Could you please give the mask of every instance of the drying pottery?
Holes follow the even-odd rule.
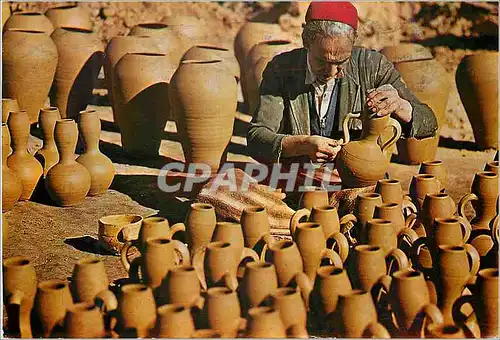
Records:
[[[426,195],[422,206],[422,210],[419,219],[423,225],[425,229],[426,235],[432,235],[432,230],[434,223],[434,218],[441,218],[452,217],[456,210],[455,204],[449,195],[444,193],[439,193],[437,194],[430,194]]]
[[[488,171],[496,173],[498,176],[499,170],[499,161],[492,161],[487,163],[486,164],[484,170],[484,171]]]
[[[245,271],[240,288],[240,298],[244,310],[259,306],[266,299],[274,293],[278,287],[278,281],[275,267],[273,264],[264,262],[250,262],[245,265]]]
[[[212,205],[203,203],[193,203],[191,205],[185,221],[187,242],[191,255],[200,249],[204,248],[210,241],[212,237],[217,223],[216,218],[215,210]]]
[[[329,205],[329,201],[328,192],[324,189],[319,187],[309,186],[305,186],[303,192],[299,201],[299,207],[304,208],[310,210],[315,206],[324,206]]]
[[[392,222],[394,228],[397,233],[399,233],[408,228],[412,228],[413,225],[416,220],[416,215],[412,214],[405,219],[400,205],[396,203],[385,203],[376,206],[374,212],[373,217],[387,220]]]
[[[208,320],[208,324],[210,328],[220,333],[224,337],[228,337],[235,338],[241,327],[242,320],[241,319],[241,313],[240,304],[236,292],[226,287],[215,287],[213,288],[209,288],[207,292],[206,309],[206,316]]]
[[[173,28],[163,23],[143,23],[135,26],[130,30],[129,36],[138,36],[155,38],[159,39],[161,44],[164,51],[163,53],[168,54],[174,64],[178,65],[184,53],[182,41],[177,34]],[[143,49],[140,53],[141,52],[145,52]]]
[[[151,288],[143,284],[127,284],[121,288],[118,300],[118,321],[117,328],[119,333],[124,330],[128,331],[133,330],[138,338],[144,338],[148,336],[151,329],[155,326],[156,318],[157,318],[155,302]]]
[[[99,225],[98,236],[99,241],[105,246],[107,250],[114,254],[119,253],[124,245],[124,241],[130,237],[133,230],[135,235],[134,239],[136,239],[143,221],[143,217],[139,215],[129,214],[124,214],[120,215],[110,215],[101,217],[98,221]],[[122,231],[125,227],[128,232],[126,233]]]
[[[205,44],[200,44],[192,47],[184,53],[181,60],[209,60],[218,59],[223,60],[223,62],[233,76],[239,81],[240,77],[240,70],[239,65],[233,54],[226,48],[222,46]]]
[[[191,338],[195,330],[194,322],[189,309],[182,305],[168,304],[157,308],[157,322],[155,330],[156,337],[163,338]]]
[[[61,119],[59,111],[56,107],[49,107],[40,109],[39,120],[39,124],[43,137],[43,147],[36,152],[35,157],[41,164],[43,168],[43,173],[44,179],[50,168],[59,162],[59,155],[54,138],[54,133],[56,122]]]
[[[162,22],[168,26],[168,28],[175,32],[179,38],[181,43],[181,47],[178,51],[181,52],[181,56],[190,48],[196,44],[205,43],[207,39],[207,27],[205,21],[192,16],[175,15],[163,19]]]
[[[406,242],[410,246],[418,239],[418,235],[411,228],[403,228],[402,230],[398,231],[393,223],[389,220],[374,218],[375,219],[368,220],[365,227],[364,233],[360,235],[360,240],[362,244],[366,244],[374,246],[378,246],[384,251],[384,256],[388,256],[392,250],[399,248],[402,241]]]
[[[10,142],[11,140],[9,130],[6,124],[2,124],[2,213],[10,210],[19,199],[23,191],[23,186],[21,181],[16,172],[9,168],[7,163],[7,159],[9,152]]]
[[[258,246],[259,243],[264,243],[268,244],[271,240],[270,235],[270,226],[268,217],[266,209],[264,206],[257,206],[253,207],[248,207],[244,209],[241,216],[240,221],[242,228],[244,239],[245,247],[251,248],[255,250]]]
[[[440,191],[441,185],[434,175],[424,174],[418,174],[414,175],[410,184],[409,193],[413,203],[414,203],[419,211],[422,209],[422,205],[425,198],[427,194],[436,194]]]
[[[286,331],[289,336],[297,338],[308,337],[306,328],[307,322],[307,316],[306,307],[301,297],[300,290],[297,288],[286,287],[282,288],[278,288],[272,296],[272,306],[279,312]]]
[[[10,98],[2,98],[2,123],[7,123],[8,117],[11,111],[18,111],[20,110],[19,105],[16,99]]]
[[[382,179],[377,182],[375,192],[381,195],[382,201],[384,203],[393,203],[402,204],[404,196],[400,181],[395,179]]]
[[[3,29],[4,32],[10,30],[15,29],[36,31],[40,31],[45,33],[49,35],[53,32],[55,28],[52,23],[44,14],[37,12],[14,12],[8,19],[5,23]]]
[[[98,307],[92,302],[83,302],[81,303],[77,303],[69,307],[64,320],[65,333],[65,337],[72,338],[104,338],[106,333],[103,315]]]
[[[169,304],[181,305],[187,308],[196,307],[202,310],[204,303],[204,299],[201,295],[201,290],[200,281],[194,267],[190,266],[179,266],[170,270],[166,279],[166,295]]]
[[[436,179],[440,182],[441,190],[440,188],[441,191],[445,189],[447,184],[447,177],[446,170],[444,166],[442,161],[438,160],[433,160],[435,161],[427,161],[423,162],[420,166],[419,173],[422,174],[427,174],[434,175]]]
[[[48,9],[45,14],[51,21],[55,28],[64,27],[70,27],[91,30],[93,26],[90,18],[90,14],[87,9],[81,7],[77,5],[68,5],[60,6]]]
[[[354,213],[357,219],[356,230],[358,236],[364,234],[364,229],[367,221],[373,218],[375,211],[375,207],[382,204],[382,198],[380,194],[376,193],[359,193],[356,198],[356,203]]]
[[[78,260],[75,265],[72,276],[72,291],[75,302],[91,302],[102,292],[108,290],[109,283],[104,264],[102,261],[97,258],[91,256],[87,256]]]
[[[396,144],[398,152],[398,160],[403,163],[413,165],[420,164],[425,161],[431,161],[435,159],[439,142],[439,136],[435,135],[437,136],[420,139],[409,137],[411,138],[400,138]]]
[[[248,312],[248,321],[246,333],[246,336],[250,338],[285,338],[286,336],[285,326],[281,320],[280,314],[278,310],[272,307],[252,307]]]
[[[37,317],[42,327],[44,337],[50,337],[51,333],[55,326],[61,324],[64,320],[67,311],[70,306],[73,305],[73,301],[68,283],[65,281],[57,279],[43,281],[39,284],[35,300],[35,305],[34,309]]]
[[[4,32],[2,41],[3,91],[3,96],[16,99],[21,109],[28,112],[30,123],[36,123],[38,120],[39,109],[43,107],[54,79],[55,74],[58,63],[58,54],[57,47],[49,36],[41,31],[28,31],[15,29]]]

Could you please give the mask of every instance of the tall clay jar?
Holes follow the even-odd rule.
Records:
[[[244,243],[245,247],[254,249],[259,243],[263,242],[270,241],[270,229],[269,220],[265,206],[252,206],[244,209],[241,216],[240,221],[242,228],[244,239]]]
[[[86,110],[79,113],[78,127],[84,142],[85,152],[78,157],[76,161],[84,166],[90,174],[91,180],[91,186],[88,195],[93,196],[105,193],[113,181],[115,170],[112,161],[99,150],[99,141],[101,129],[101,122],[96,110]]]
[[[229,49],[222,46],[206,44],[200,44],[191,47],[187,52],[183,55],[181,60],[195,60],[218,59],[222,59],[225,65],[239,82],[240,76],[240,70],[239,65],[233,54]]]
[[[59,111],[56,107],[48,107],[40,109],[39,121],[39,125],[42,131],[43,137],[43,145],[41,149],[35,154],[35,158],[42,164],[43,170],[43,176],[45,177],[48,171],[51,167],[59,162],[59,153],[58,153],[54,138],[54,132],[55,126],[57,121],[61,119]]]
[[[234,119],[237,101],[237,88],[235,79],[224,65],[223,60],[183,60],[173,76],[169,90],[169,97],[182,142],[186,163],[202,163],[208,165],[214,173],[219,169],[224,154],[232,136]]]
[[[185,53],[188,49],[197,44],[203,43],[207,41],[207,31],[205,22],[201,20],[194,16],[175,15],[163,19],[162,22],[167,25],[169,29],[173,31],[179,37],[181,44],[180,52],[182,51],[181,55]]]
[[[163,51],[160,53],[167,53],[172,60],[177,66],[182,57],[183,53],[183,48],[181,40],[179,36],[175,32],[173,28],[163,23],[142,23],[137,25],[132,28],[129,34],[131,36],[138,36],[149,37],[155,39],[159,39],[161,42]],[[145,52],[144,50],[139,52]]]
[[[19,105],[16,99],[10,98],[2,98],[2,123],[7,123],[8,115],[9,115],[11,111],[18,111],[20,110]]]
[[[472,126],[476,145],[480,148],[484,149],[489,148],[498,148],[498,52],[485,52],[464,57],[457,69],[456,74],[456,81],[459,94]]]
[[[28,115],[26,111],[19,111],[10,113],[8,120],[8,126],[12,141],[12,146],[13,152],[7,159],[7,166],[15,172],[21,181],[23,188],[20,198],[20,200],[29,200],[43,172],[42,165],[27,151],[29,135],[30,123]]]
[[[54,132],[55,141],[60,157],[60,161],[50,169],[46,176],[45,185],[48,192],[53,201],[59,206],[72,206],[81,202],[90,190],[91,182],[91,178],[89,173],[84,166],[75,161],[75,152],[78,136],[78,131],[76,123],[70,119],[64,119],[57,122]]]
[[[53,85],[52,103],[59,108],[62,118],[76,118],[79,112],[86,109],[87,104],[91,103],[92,92],[96,84],[98,75],[102,66],[103,60],[103,46],[101,41],[97,34],[90,30],[70,27],[58,28],[52,33],[51,37],[57,47],[59,57]]]
[[[216,216],[214,207],[209,204],[199,203],[193,203],[186,217],[186,229],[187,243],[189,247],[190,253],[192,255],[199,249],[205,247],[210,241],[216,226]]]
[[[17,175],[16,172],[9,168],[7,164],[7,160],[11,138],[8,128],[6,124],[2,124],[2,213],[10,210],[19,199],[23,191],[23,187],[20,179]]]
[[[14,29],[8,31],[3,34],[2,45],[2,58],[3,76],[2,80],[3,88],[2,96],[17,99],[20,109],[28,111],[30,123],[36,123],[38,120],[39,109],[43,107],[54,79],[55,74],[58,61],[58,54],[57,47],[49,36],[41,31],[31,31]]]
[[[11,30],[13,29],[32,30],[45,32],[48,36],[52,33],[54,29],[52,22],[43,14],[38,12],[17,12],[10,16],[3,27],[3,31]]]
[[[92,23],[90,17],[90,13],[85,9],[77,5],[68,5],[58,6],[50,9],[45,12],[45,14],[52,23],[55,28],[64,27],[71,27],[92,30]]]

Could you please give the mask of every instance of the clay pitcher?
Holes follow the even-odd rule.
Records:
[[[208,326],[212,329],[220,333],[224,337],[228,337],[235,338],[241,327],[242,322],[240,304],[236,292],[226,287],[214,287],[207,290],[207,298],[205,306],[206,314],[205,314],[208,321]]]
[[[169,304],[181,305],[187,308],[196,307],[201,310],[204,304],[204,299],[201,295],[201,285],[198,276],[194,267],[190,266],[179,266],[170,270],[166,279],[166,295]]]
[[[54,30],[51,37],[57,47],[58,56],[59,56],[56,73],[54,78],[53,91],[51,98],[53,105],[59,108],[62,118],[76,118],[79,112],[86,109],[86,106],[91,103],[93,89],[96,87],[97,78],[103,63],[103,46],[101,41],[97,34],[90,30],[81,28],[67,27],[61,27]]]
[[[181,60],[202,60],[217,59],[221,59],[234,77],[239,81],[240,77],[240,70],[239,65],[233,53],[226,48],[222,46],[206,44],[199,44],[192,47],[184,53]]]
[[[299,201],[299,207],[304,208],[310,210],[315,206],[324,206],[329,204],[328,192],[323,188],[312,186],[305,186],[303,192]]]
[[[57,48],[52,39],[43,32],[37,31],[13,30],[6,31],[3,35],[2,44],[3,96],[16,99],[21,110],[26,110],[28,114],[30,123],[36,123],[38,120],[39,109],[43,107],[47,97],[54,78],[58,61],[58,53]],[[32,71],[37,69],[37,73]]]
[[[19,200],[23,201],[30,199],[35,188],[39,180],[43,173],[43,168],[33,155],[29,154],[27,150],[28,144],[30,124],[28,114],[26,111],[19,111],[10,113],[8,120],[8,124],[10,135],[12,139],[12,153],[7,159],[7,166],[16,173],[20,180],[23,188]]]
[[[108,290],[109,283],[104,264],[102,261],[97,258],[90,256],[81,258],[77,261],[74,267],[72,277],[72,292],[75,302],[92,302],[101,293]]]
[[[279,311],[283,323],[288,336],[300,338],[308,337],[306,326],[307,324],[307,316],[306,307],[303,300],[302,300],[299,288],[286,287],[282,288],[278,288],[272,296],[272,306]]]
[[[449,217],[447,218],[435,218],[432,233],[427,239],[427,241],[432,252],[437,253],[438,247],[441,245],[464,245],[468,241],[471,234],[471,227],[468,223],[464,223],[461,219],[454,217]]]
[[[232,136],[234,119],[237,101],[237,90],[235,78],[225,67],[223,60],[183,60],[172,78],[169,90],[169,96],[178,129],[179,136],[182,142],[186,163],[200,163],[207,164],[213,173],[217,171],[221,162],[224,162],[223,156]]]
[[[382,198],[380,194],[376,193],[359,193],[356,198],[356,203],[354,211],[354,214],[357,219],[356,230],[358,237],[364,234],[365,225],[367,221],[373,218],[375,211],[376,206],[382,205]]]
[[[191,338],[195,331],[195,327],[193,319],[189,309],[185,306],[174,304],[167,304],[157,308],[157,321],[155,329],[156,337],[161,338]]]
[[[55,28],[50,20],[43,14],[39,12],[14,12],[8,19],[5,23],[3,29],[4,32],[14,29],[26,30],[37,31],[41,31],[49,35],[52,33]]]
[[[2,212],[5,212],[11,209],[21,196],[23,190],[23,186],[21,181],[16,172],[9,168],[7,161],[9,150],[11,140],[9,130],[6,124],[2,124]]]
[[[413,203],[414,203],[419,211],[422,209],[422,205],[425,198],[427,194],[437,194],[441,189],[441,184],[434,175],[426,174],[418,174],[413,176],[410,184],[409,193]]]
[[[384,203],[394,203],[401,204],[403,203],[404,195],[401,185],[400,181],[395,179],[382,179],[377,182],[375,192],[381,195],[382,201]]]
[[[105,325],[103,315],[98,307],[92,302],[83,302],[81,303],[76,303],[68,308],[64,322],[65,330],[65,337],[72,338],[101,338],[106,336]]]
[[[342,185],[347,188],[364,187],[376,184],[377,181],[383,178],[389,165],[389,161],[384,154],[384,151],[395,143],[401,135],[401,126],[397,121],[389,116],[369,118],[368,113],[364,113],[363,120],[363,127],[361,139],[357,141],[350,141],[349,128],[349,121],[354,118],[359,118],[362,114],[351,114],[346,115],[343,122],[344,134],[344,144],[337,156],[336,167],[342,180]],[[394,130],[391,138],[381,146],[378,143],[378,139],[389,125]],[[366,164],[372,165],[366,168]]]
[[[62,326],[68,308],[73,305],[73,301],[68,283],[65,281],[57,279],[43,281],[39,284],[35,300],[35,312],[42,327],[44,337],[50,337],[51,334],[54,328],[58,325]]]
[[[84,142],[84,153],[79,156],[76,161],[84,166],[90,174],[91,180],[91,185],[88,194],[89,196],[93,196],[105,193],[110,186],[114,178],[115,170],[112,161],[99,150],[99,141],[101,129],[101,122],[96,110],[87,110],[79,112],[78,127]]]
[[[418,236],[411,228],[403,228],[402,230],[398,231],[392,221],[383,219],[375,218],[367,221],[365,229],[365,234],[361,236],[361,243],[381,247],[384,253],[384,256],[388,256],[393,249],[402,248],[401,242],[406,242],[410,248],[418,238]]]
[[[149,331],[155,326],[156,318],[157,318],[155,302],[151,288],[143,284],[127,284],[121,288],[118,300],[119,301],[118,310],[118,321],[117,328],[119,333],[127,331],[134,330],[137,337],[142,338],[149,336]]]
[[[86,9],[81,7],[77,5],[66,5],[54,7],[47,10],[45,14],[51,21],[55,28],[64,27],[71,27],[84,29],[88,30],[92,30],[93,25],[90,17],[90,13]]]
[[[236,257],[240,256],[243,251],[244,247],[244,241],[242,229],[240,224],[232,222],[217,222],[214,232],[211,239],[211,242],[215,242],[219,241],[231,243],[235,250],[235,255]]]
[[[124,241],[128,240],[131,235],[133,229],[135,232],[135,239],[136,239],[143,221],[143,217],[141,215],[129,214],[121,214],[119,215],[110,215],[101,217],[98,221],[99,225],[98,234],[98,240],[113,254],[119,253],[124,245]],[[127,232],[122,230],[126,228]]]
[[[35,157],[42,165],[43,169],[43,177],[45,178],[50,168],[59,162],[59,153],[58,153],[54,138],[54,133],[56,122],[61,119],[59,111],[56,107],[49,107],[40,109],[39,120],[39,125],[43,135],[43,147],[36,152]]]
[[[278,280],[275,267],[273,264],[265,262],[250,262],[245,265],[245,271],[240,288],[240,299],[243,309],[246,311],[253,307],[256,307],[260,305],[275,292],[278,287]]]
[[[498,95],[498,52],[484,52],[473,55],[465,56],[457,69],[456,74],[457,89],[472,126],[476,145],[480,148],[498,148],[498,103],[497,99]]]
[[[7,123],[8,115],[9,115],[11,111],[18,111],[20,110],[19,105],[16,99],[10,98],[2,98],[2,123]]]
[[[191,256],[198,250],[206,246],[210,241],[216,226],[216,217],[214,208],[212,205],[203,203],[192,203],[186,218],[186,223],[185,221],[186,229],[187,243],[189,247]]]
[[[447,184],[447,177],[446,170],[441,160],[435,160],[433,161],[427,161],[423,162],[420,166],[419,173],[422,174],[427,174],[434,175],[436,179],[440,182],[441,187],[441,191],[445,189]]]
[[[54,133],[55,142],[60,156],[60,161],[49,170],[46,176],[45,183],[46,188],[53,201],[59,206],[72,206],[81,202],[90,190],[91,182],[91,178],[89,173],[84,166],[75,161],[75,152],[78,136],[78,131],[76,123],[70,119],[65,119],[57,121]]]
[[[498,176],[499,170],[499,161],[490,161],[492,162],[487,162],[485,166],[484,171],[488,171],[496,173]]]
[[[250,338],[285,338],[286,334],[285,327],[281,319],[279,311],[272,307],[265,306],[261,307],[252,307],[248,312],[248,320],[246,336]]]
[[[454,214],[456,209],[455,204],[449,195],[442,193],[437,194],[430,194],[426,195],[422,206],[422,210],[420,215],[420,219],[425,229],[426,235],[432,235],[432,230],[435,218],[441,218],[452,217]]]
[[[269,221],[266,208],[262,206],[256,206],[252,207],[248,207],[244,209],[241,216],[240,221],[242,228],[244,239],[245,248],[246,247],[256,250],[259,246],[258,243],[267,243],[267,244],[271,241]]]
[[[408,228],[411,228],[416,220],[416,214],[412,214],[406,218],[404,216],[400,204],[394,203],[384,203],[375,207],[374,218],[379,218],[391,221],[397,233],[398,233]]]

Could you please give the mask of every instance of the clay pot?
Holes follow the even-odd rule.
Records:
[[[256,206],[254,207],[248,207],[244,209],[241,216],[240,221],[242,228],[244,239],[244,246],[255,250],[258,243],[269,243],[270,239],[270,228],[269,221],[267,213],[266,208],[262,206]]]
[[[499,170],[499,161],[492,161],[487,163],[486,164],[484,170],[484,171],[488,171],[496,173],[498,176]]]
[[[452,217],[454,214],[456,209],[455,204],[449,195],[442,193],[437,194],[430,194],[426,195],[422,206],[422,210],[420,215],[420,219],[425,229],[426,235],[432,235],[432,230],[435,218],[441,218]]]
[[[382,179],[377,182],[375,192],[381,195],[382,201],[384,203],[393,203],[402,204],[404,196],[400,181],[395,179]]]
[[[130,32],[128,36],[138,36],[156,38],[161,39],[161,43],[163,46],[161,54],[162,53],[168,54],[174,64],[178,65],[184,53],[182,41],[172,27],[163,23],[142,23],[133,27]],[[146,52],[142,50],[141,52]]]
[[[73,301],[68,283],[65,281],[57,279],[43,281],[39,284],[35,300],[35,305],[34,309],[38,319],[40,321],[42,328],[44,337],[49,337],[56,325],[62,325],[68,308],[73,305]]]
[[[27,111],[18,111],[16,112],[11,112],[8,119],[8,126],[12,141],[12,153],[7,159],[7,166],[16,173],[20,180],[23,188],[19,200],[23,201],[30,199],[35,188],[39,180],[43,173],[43,169],[39,162],[27,151],[30,127],[30,123]]]
[[[2,98],[2,123],[7,123],[8,117],[11,111],[18,111],[20,110],[19,105],[16,99],[10,98]]]
[[[299,201],[299,208],[304,208],[310,210],[315,206],[324,206],[329,205],[329,201],[328,192],[324,189],[319,187],[309,186],[305,186],[303,192]]]
[[[58,52],[56,46],[50,37],[43,32],[39,31],[9,30],[3,34],[2,44],[3,86],[3,96],[16,99],[21,109],[28,112],[30,123],[36,123],[38,120],[39,109],[43,107],[53,81],[58,63]]]
[[[246,336],[250,338],[285,338],[286,334],[285,327],[281,319],[279,311],[272,307],[252,307],[248,313],[248,322]]]
[[[416,219],[416,215],[412,214],[405,219],[400,205],[396,203],[385,203],[376,206],[373,217],[383,219],[390,221],[395,229],[396,233],[400,233],[404,230],[412,227],[414,222]]]
[[[196,307],[201,310],[204,304],[204,299],[201,295],[200,281],[197,275],[195,268],[191,266],[181,266],[171,269],[167,275],[166,282],[166,292],[168,303],[171,304],[181,305],[187,308]]]
[[[463,220],[455,217],[449,217],[447,218],[435,218],[432,233],[427,239],[428,245],[432,252],[437,253],[438,247],[441,245],[458,245],[456,246],[464,245],[468,240],[471,234],[471,227],[468,223],[463,223]]]
[[[120,215],[110,215],[102,217],[97,221],[99,222],[98,237],[99,241],[113,254],[120,253],[120,252],[126,240],[125,233],[121,231],[125,228],[130,232],[126,235],[130,236],[132,228],[133,230],[134,228],[136,239],[143,221],[143,217],[139,215],[129,214],[124,214]]]
[[[1,13],[2,21],[2,30],[7,20],[11,15],[10,4],[8,3],[2,3],[2,15]]]
[[[59,162],[59,155],[54,139],[54,132],[55,126],[57,121],[61,119],[59,111],[56,107],[49,107],[40,109],[39,120],[39,126],[42,131],[43,139],[43,145],[41,149],[39,149],[35,155],[35,158],[42,164],[43,170],[43,177],[45,178],[50,168]]]
[[[142,338],[149,336],[149,331],[155,326],[156,318],[156,307],[155,302],[151,288],[143,284],[128,284],[123,286],[119,295],[118,320],[118,333],[126,331],[134,330],[137,337]]]
[[[72,276],[72,289],[75,302],[91,302],[102,292],[108,290],[109,283],[104,264],[102,261],[97,258],[91,256],[87,256],[78,260],[75,265]]]
[[[205,43],[207,38],[207,27],[205,21],[192,16],[175,15],[163,19],[162,22],[168,26],[168,28],[175,32],[179,38],[181,43],[181,47],[179,51],[182,55],[193,46],[201,43]]]
[[[426,327],[425,334],[425,338],[433,338],[440,339],[444,338],[457,339],[462,339],[466,338],[464,331],[456,325],[439,324],[439,325],[435,324],[431,324]]]
[[[228,337],[235,338],[241,326],[241,315],[240,304],[236,292],[226,287],[214,287],[208,289],[207,293],[206,308],[206,316],[208,320],[208,324],[210,328],[220,333],[224,337]]]
[[[365,225],[367,221],[373,218],[375,211],[376,206],[382,205],[382,198],[380,194],[376,193],[359,193],[356,198],[356,203],[354,213],[357,219],[356,230],[358,236],[364,234]]]
[[[195,330],[195,325],[189,309],[182,305],[168,304],[157,308],[157,322],[155,331],[157,337],[162,338],[191,338]]]
[[[275,292],[278,287],[278,280],[275,267],[273,264],[264,262],[250,262],[245,265],[245,273],[242,279],[240,290],[241,301],[244,310],[248,310],[254,307],[260,306],[261,304]]]
[[[427,194],[437,194],[440,190],[441,185],[434,175],[424,174],[418,174],[414,175],[410,184],[409,193],[411,198],[413,202],[417,207],[419,211],[422,209],[422,205],[425,198]]]
[[[203,203],[192,203],[185,222],[186,228],[187,243],[189,247],[191,255],[200,249],[204,248],[210,241],[216,226],[216,217],[214,208],[212,205]]]
[[[307,329],[306,331],[307,318],[306,307],[301,297],[299,288],[283,287],[285,288],[278,288],[272,296],[272,306],[279,312],[286,331],[289,336],[297,338],[300,337],[307,337]]]
[[[303,265],[300,253],[295,242],[288,240],[280,240],[267,248],[261,255],[261,259],[274,264],[278,279],[279,287],[287,287],[297,275],[303,272]]]
[[[383,178],[389,165],[389,161],[384,155],[384,151],[398,140],[401,134],[401,126],[397,121],[389,116],[369,118],[368,113],[364,113],[363,120],[363,127],[361,139],[357,141],[350,141],[349,128],[349,121],[354,118],[359,118],[361,114],[348,114],[343,121],[344,137],[344,144],[337,156],[336,167],[342,180],[342,186],[348,188],[364,187],[376,184],[377,181]],[[392,137],[381,146],[377,143],[379,138],[388,126],[392,126],[394,130]],[[365,166],[370,163],[370,167]]]
[[[221,59],[229,70],[232,75],[236,78],[238,83],[240,76],[240,70],[239,65],[234,55],[227,48],[220,46],[216,45],[202,44],[192,46],[192,47],[184,53],[181,60],[206,60]]]
[[[64,322],[65,330],[65,337],[72,338],[100,338],[104,337],[106,333],[103,315],[97,306],[92,302],[84,302],[80,303],[77,303],[69,307],[66,314]]]
[[[148,53],[126,53],[115,66],[116,93],[114,98],[118,108],[116,112],[121,134],[122,146],[125,152],[133,157],[157,157],[159,150],[172,102],[168,98],[168,90],[171,86],[171,78],[176,68],[172,58],[164,54]]]
[[[21,256],[16,256],[3,260],[3,292],[4,304],[7,308],[7,312],[10,330],[19,330],[22,338],[32,338],[32,333],[30,319],[30,312],[33,307],[37,286],[37,280],[35,271],[32,263],[28,258]],[[17,310],[18,315],[13,315],[12,311],[16,309],[10,309],[9,306],[17,306]],[[17,320],[18,324],[13,325],[14,320]]]
[[[232,136],[234,119],[237,101],[237,92],[236,81],[232,75],[225,67],[223,61],[219,60],[183,60],[172,78],[169,90],[169,96],[178,129],[179,136],[182,142],[186,163],[200,163],[207,164],[213,172],[217,171],[221,162],[224,162],[223,156]]]
[[[433,161],[426,161],[421,164],[419,171],[420,174],[427,174],[434,175],[436,179],[440,182],[441,188],[442,191],[445,187],[446,189],[447,181],[447,176],[445,167],[443,166],[443,162],[439,160],[435,160]]]
[[[5,32],[9,30],[16,29],[23,30],[40,31],[50,35],[55,29],[52,23],[44,14],[37,12],[14,12],[8,19],[5,23],[3,27],[3,31]]]
[[[91,185],[88,194],[90,196],[99,195],[105,193],[110,186],[114,178],[115,170],[112,161],[99,150],[99,141],[101,129],[101,122],[96,110],[88,110],[79,112],[78,128],[84,143],[84,153],[79,156],[76,161],[84,166],[90,174],[91,180]]]
[[[498,148],[498,104],[497,100],[498,92],[498,52],[485,52],[464,57],[456,72],[457,89],[472,126],[476,145],[480,148]]]
[[[89,30],[92,30],[93,26],[90,17],[90,13],[86,9],[81,7],[77,5],[67,5],[55,7],[50,9],[45,12],[45,14],[51,21],[55,28],[64,27],[71,27]]]
[[[425,161],[431,161],[435,159],[439,142],[439,135],[435,135],[437,136],[420,139],[414,138],[410,138],[400,139],[396,142],[396,146],[398,151],[398,160],[404,164],[415,165],[420,164]]]
[[[418,238],[418,236],[411,228],[403,228],[400,232],[390,220],[375,218],[367,221],[365,229],[365,233],[361,235],[361,243],[380,247],[384,251],[384,256],[388,256],[393,249],[400,248],[399,244],[403,241],[407,242],[410,247]]]
[[[9,152],[11,138],[7,125],[2,123],[2,213],[10,210],[19,199],[23,191],[23,186],[21,181],[16,172],[9,168],[7,163],[7,159]]]
[[[84,166],[75,161],[75,152],[78,136],[78,131],[76,123],[70,119],[64,119],[57,121],[54,132],[55,141],[60,157],[59,162],[50,169],[47,174],[45,180],[45,185],[48,192],[53,201],[59,206],[72,206],[81,202],[90,190],[91,182],[91,178],[89,173]]]
[[[236,251],[235,256],[239,256],[243,250],[244,246],[244,241],[242,229],[241,225],[237,223],[229,222],[217,222],[210,242],[215,242],[219,241],[224,242],[229,242],[234,247]]]
[[[92,96],[92,92],[96,84],[99,73],[103,63],[103,48],[102,43],[97,34],[90,30],[79,28],[65,27],[63,28],[58,28],[52,33],[51,37],[57,47],[59,57],[53,85],[53,93],[51,99],[55,106],[58,107],[63,118],[76,118],[79,112],[86,109],[86,106],[91,103]]]

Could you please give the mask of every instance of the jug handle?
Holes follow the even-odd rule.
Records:
[[[404,194],[403,197],[402,208],[403,214],[406,218],[410,216],[412,214],[417,214],[417,208],[415,204],[412,200],[411,196],[408,194]]]
[[[377,305],[380,301],[382,292],[384,292],[388,295],[390,293],[390,289],[392,282],[392,277],[389,275],[383,275],[376,282],[371,290],[372,298]]]
[[[189,265],[191,261],[189,251],[186,245],[180,241],[176,240],[171,240],[174,246],[174,249],[181,255],[180,264],[179,262],[180,265],[185,266]]]
[[[339,254],[336,252],[330,249],[327,249],[325,248],[322,253],[321,255],[321,259],[328,258],[334,266],[339,268],[343,268],[343,262]]]
[[[390,117],[388,126],[392,126],[394,129],[394,133],[392,137],[385,143],[381,146],[381,151],[383,152],[397,142],[401,136],[402,131],[401,126],[397,120],[393,118],[391,118]]]
[[[417,215],[416,213],[412,213],[408,215],[408,216],[405,220],[405,228],[408,228],[413,229],[414,226],[417,220]]]
[[[193,256],[192,261],[192,266],[194,267],[203,290],[207,291],[207,286],[206,279],[204,271],[204,258],[206,249],[205,247],[201,247],[196,250]]]
[[[381,323],[377,322],[373,322],[368,325],[364,331],[362,337],[378,338],[387,339],[392,338],[387,330]]]
[[[170,229],[171,232],[170,237],[172,239],[174,239],[174,235],[179,232],[186,232],[186,228],[185,224],[181,222],[182,223],[177,223],[171,226]]]
[[[341,227],[349,223],[351,224],[345,228],[349,230],[355,225],[353,224],[357,223],[357,217],[353,214],[347,214],[341,217],[339,223]],[[342,227],[341,230],[342,232]]]
[[[343,128],[344,137],[344,141],[343,145],[344,145],[350,142],[349,125],[350,120],[356,118],[358,118],[362,115],[359,113],[348,113],[345,117],[342,124]]]
[[[456,218],[458,219],[463,230],[463,240],[462,238],[464,245],[469,239],[471,234],[472,228],[471,224],[470,223],[465,217],[459,216]]]
[[[418,271],[421,265],[419,259],[420,248],[427,244],[426,238],[425,237],[421,237],[414,241],[413,243],[410,250],[410,257],[413,265]]]
[[[409,267],[409,262],[407,257],[402,250],[398,249],[399,248],[395,248],[390,251],[390,252],[387,257],[390,257],[397,262],[398,266],[398,270],[400,270],[405,269]],[[393,261],[390,261],[390,264],[387,269],[388,274],[390,274]]]
[[[453,320],[456,324],[458,322],[462,323],[466,323],[464,321],[468,318],[465,314],[461,312],[462,305],[469,304],[475,311],[476,307],[476,302],[474,296],[475,295],[462,295],[453,303],[452,310],[452,316]],[[475,314],[474,312],[471,316]]]
[[[429,303],[423,307],[420,313],[418,313],[408,331],[411,334],[415,334],[420,333],[420,337],[425,338],[425,329],[422,325],[422,317],[418,317],[419,314],[427,319],[431,319],[430,323],[424,321],[424,324],[433,324],[438,325],[443,323],[444,319],[442,314],[439,308],[435,304]],[[420,327],[420,332],[418,331]]]
[[[294,277],[294,279],[298,286],[303,300],[307,311],[308,309],[309,311],[309,298],[311,293],[313,289],[313,286],[311,281],[307,275],[303,272],[298,272]]]
[[[475,247],[470,244],[465,244],[464,246],[469,257],[470,257],[471,263],[471,268],[469,273],[472,278],[476,275],[479,270],[480,264],[480,256],[478,252]]]
[[[492,238],[497,245],[498,247],[500,236],[500,232],[499,228],[500,220],[500,215],[497,214],[491,223],[491,228]]]
[[[346,236],[339,232],[332,234],[327,240],[327,244],[332,245],[328,248],[334,251],[335,244],[338,248],[338,253],[343,263],[345,262],[348,256],[349,252],[349,243],[346,237]]]
[[[225,287],[226,287],[232,291],[236,291],[238,287],[238,281],[236,275],[232,274],[229,271],[224,274],[223,279]]]
[[[465,207],[468,202],[473,201],[479,200],[478,196],[476,194],[472,193],[468,193],[461,198],[458,205],[458,212],[459,216],[466,218],[465,211]]]
[[[31,309],[26,308],[26,304],[23,301],[25,295],[23,291],[17,290],[8,298],[8,304],[13,305],[19,305],[19,322],[20,338],[33,338],[30,319],[30,315]]]
[[[309,209],[303,208],[298,210],[293,214],[293,215],[290,221],[289,227],[292,238],[293,239],[294,239],[296,228],[302,218],[306,217],[308,221],[310,216],[311,212]]]
[[[115,295],[111,290],[105,289],[97,294],[94,300],[94,302],[99,308],[103,313],[108,313],[118,308],[118,303],[117,299]]]
[[[138,243],[137,239],[132,241],[127,241],[124,245],[121,250],[120,257],[121,255],[121,261],[126,271],[129,271],[131,263],[127,257],[128,252],[131,247],[133,246],[137,247]]]

